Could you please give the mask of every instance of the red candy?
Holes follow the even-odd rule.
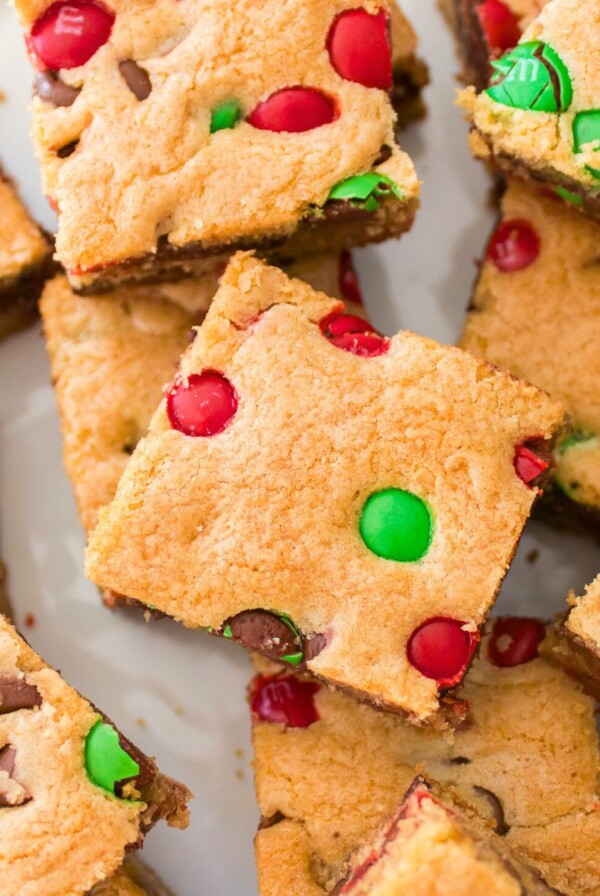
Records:
[[[426,677],[437,681],[439,686],[448,687],[460,681],[467,667],[479,639],[479,634],[462,630],[464,622],[446,617],[434,617],[422,623],[412,634],[407,644],[407,655],[410,663]]]
[[[206,437],[220,433],[228,426],[236,412],[238,405],[238,398],[232,385],[222,374],[211,370],[206,370],[199,374],[192,374],[188,379],[177,379],[167,393],[167,413],[173,428],[189,436]]]
[[[330,29],[327,41],[327,46],[331,62],[337,73],[343,78],[369,87],[390,90],[392,86],[392,69],[391,46],[388,19],[383,10],[374,15],[361,8],[347,10],[337,16]]]
[[[529,485],[547,470],[550,466],[549,462],[535,453],[525,445],[521,445],[516,448],[513,462],[517,475],[525,484]]]
[[[287,725],[286,727],[305,728],[320,719],[314,702],[314,696],[321,687],[316,683],[309,681],[303,681],[293,676],[280,677],[276,676],[267,678],[258,676],[253,683],[251,699],[251,710],[262,721]]]
[[[505,273],[519,271],[525,269],[537,259],[540,249],[539,238],[530,224],[526,221],[514,219],[502,223],[491,237],[487,250],[487,258],[493,262],[500,271]]]
[[[545,635],[545,626],[540,620],[533,618],[524,618],[508,617],[498,619],[494,625],[488,649],[488,659],[495,665],[501,667],[511,667],[530,662],[538,656],[538,647]]]
[[[275,132],[288,132],[295,133],[308,131],[330,123],[337,118],[337,110],[332,99],[317,89],[298,86],[279,90],[258,105],[247,118],[248,122],[257,129]]]
[[[343,250],[340,255],[339,270],[339,285],[340,291],[344,299],[353,303],[363,305],[363,300],[358,279],[353,265],[351,253],[347,250]]]
[[[87,62],[109,38],[115,17],[112,11],[100,3],[89,0],[60,0],[51,5],[34,23],[28,43],[45,67],[54,70],[74,68]]]
[[[324,335],[334,346],[362,357],[373,357],[383,354],[388,351],[390,343],[388,339],[375,331],[369,322],[360,317],[342,312],[334,312],[321,321],[320,327]]]
[[[521,30],[517,16],[510,10],[502,0],[483,0],[476,9],[477,14],[490,51],[492,55],[498,55],[516,46],[521,36]]]

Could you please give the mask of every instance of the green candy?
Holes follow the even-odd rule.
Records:
[[[211,111],[210,134],[225,129],[232,129],[237,124],[241,117],[241,108],[238,100],[230,100],[220,105]]]
[[[532,41],[518,45],[499,59],[491,62],[494,72],[492,83],[486,92],[494,101],[510,107],[542,112],[565,112],[572,102],[573,94],[571,79],[567,68],[558,54],[551,46],[540,41]]]
[[[426,503],[415,494],[398,488],[388,488],[370,495],[363,508],[359,526],[361,535],[366,546],[374,553],[383,558],[400,562],[416,562],[428,552],[432,538],[433,522],[431,513]]]
[[[367,211],[375,211],[379,205],[379,200],[385,199],[392,194],[402,201],[405,197],[404,193],[393,180],[385,175],[372,171],[350,177],[336,184],[329,193],[328,200],[347,201],[362,205]]]
[[[577,445],[594,440],[596,436],[582,432],[581,430],[577,430],[561,440],[557,445],[557,449],[559,456],[563,456],[566,452]]]
[[[583,198],[578,194],[568,190],[562,187],[556,187],[555,190],[556,194],[562,198],[565,201],[571,204],[576,207],[581,207],[583,203]]]
[[[573,123],[574,152],[578,153],[582,151],[584,146],[588,144],[596,144],[596,149],[600,151],[600,109],[588,110],[576,114]],[[587,165],[584,168],[595,178],[600,180],[600,169]]]
[[[300,644],[302,646],[302,638],[300,633],[294,624],[290,616],[280,611],[271,610],[270,612],[279,617],[293,634]],[[287,654],[280,658],[281,660],[291,665],[298,665],[302,662],[304,657],[302,647],[300,650],[291,654]]]
[[[120,746],[118,732],[111,726],[100,719],[88,733],[85,744],[85,765],[88,775],[94,784],[110,792],[115,794],[115,787],[119,782],[136,777],[140,771],[138,763]]]

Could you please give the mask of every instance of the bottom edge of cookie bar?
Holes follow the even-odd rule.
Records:
[[[38,301],[46,281],[54,273],[55,269],[49,253],[42,261],[24,270],[15,278],[0,279],[0,340],[14,333],[25,329],[32,325],[39,317],[38,308]]]
[[[562,667],[564,671],[578,681],[584,690],[596,700],[600,700],[600,646],[587,641],[569,629],[569,612],[559,615],[552,626],[548,626],[546,638],[542,646],[542,653],[548,659]]]
[[[474,0],[439,0],[438,5],[454,36],[457,50],[460,58],[461,68],[459,75],[459,80],[466,85],[475,85],[477,92],[484,90],[488,85],[492,71],[489,50],[479,19],[476,12]]]
[[[423,118],[426,113],[426,107],[422,95],[422,90],[429,82],[429,71],[425,62],[415,55],[411,55],[395,67],[393,74],[393,84],[390,97],[392,105],[397,117],[397,127],[402,128],[411,122]]]
[[[162,237],[155,252],[81,272],[67,271],[71,288],[80,295],[97,295],[122,286],[198,277],[224,269],[229,258],[238,250],[255,250],[257,255],[273,263],[289,263],[297,257],[327,251],[339,251],[400,236],[411,228],[418,204],[416,197],[405,201],[393,197],[385,200],[372,212],[346,201],[333,203],[306,216],[291,235],[256,239],[250,238],[226,244],[191,243],[180,247],[172,246]]]
[[[600,543],[600,508],[576,502],[571,499],[556,486],[550,485],[544,491],[542,497],[534,504],[533,517],[559,531],[566,531],[587,536]]]

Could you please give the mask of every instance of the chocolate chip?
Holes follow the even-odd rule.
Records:
[[[392,150],[390,146],[385,143],[381,148],[378,156],[374,163],[374,168],[386,162],[392,155]]]
[[[138,65],[134,60],[129,59],[119,62],[119,69],[122,77],[129,88],[139,101],[145,100],[151,92],[152,86],[150,78],[147,71]]]
[[[456,765],[466,765],[471,763],[471,760],[466,757],[462,756],[458,756],[450,759],[450,763]]]
[[[274,826],[284,820],[285,820],[285,817],[279,810],[270,816],[261,816],[258,828],[259,830],[263,830]]]
[[[29,684],[22,678],[0,677],[0,715],[9,713],[23,709],[32,709],[42,704],[42,696],[36,687]]]
[[[302,652],[303,648],[302,641],[297,632],[281,617],[274,613],[261,609],[244,611],[229,619],[225,624],[222,631],[224,635],[238,641],[249,650],[254,650],[274,659],[282,659]]]
[[[37,75],[34,84],[34,93],[44,101],[58,107],[68,107],[72,105],[82,89],[66,84],[55,71],[47,70]]]
[[[66,158],[73,154],[77,147],[80,140],[74,140],[67,144],[57,150],[57,156],[62,159]]]
[[[491,810],[495,823],[495,830],[498,835],[503,836],[507,834],[511,827],[506,822],[503,806],[496,794],[489,790],[474,784],[473,788],[477,794],[486,800]]]
[[[14,771],[16,755],[16,750],[8,744],[0,750],[0,770],[5,772],[11,777]]]
[[[321,633],[317,633],[311,636],[310,636],[304,640],[304,657],[305,661],[311,660],[318,656],[327,645],[327,638],[325,634]]]
[[[16,749],[10,745],[6,745],[0,751],[0,773],[3,772],[8,776],[9,781],[2,781],[0,778],[0,807],[4,808],[9,807],[15,807],[23,805],[32,799],[24,787],[12,777],[14,772],[16,756]]]

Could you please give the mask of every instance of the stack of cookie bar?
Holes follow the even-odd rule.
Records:
[[[350,249],[400,236],[410,228],[418,206],[419,179],[398,130],[424,111],[420,91],[428,79],[412,28],[393,0],[112,0],[15,0],[34,69],[33,135],[45,192],[58,216],[53,271],[47,241],[10,197],[22,241],[12,246],[8,306],[34,308],[36,286],[46,277],[40,307],[64,439],[64,456],[87,541],[85,569],[107,606],[176,620],[199,634],[237,643],[251,652],[256,673],[249,686],[260,824],[255,843],[260,896],[396,896],[594,894],[600,893],[600,755],[593,700],[600,694],[600,597],[597,581],[554,622],[489,615],[533,507],[554,524],[574,520],[585,530],[600,525],[600,458],[595,370],[597,231],[595,85],[600,84],[587,28],[573,0],[552,0],[542,12],[516,0],[456,0],[445,8],[464,52],[472,147],[491,164],[503,195],[501,216],[482,265],[459,348],[404,331],[384,336],[368,322]],[[0,620],[0,879],[8,896],[159,896],[164,885],[128,855],[159,820],[184,828],[190,791],[170,778],[32,651],[6,619]],[[564,325],[564,295],[573,323]]]

